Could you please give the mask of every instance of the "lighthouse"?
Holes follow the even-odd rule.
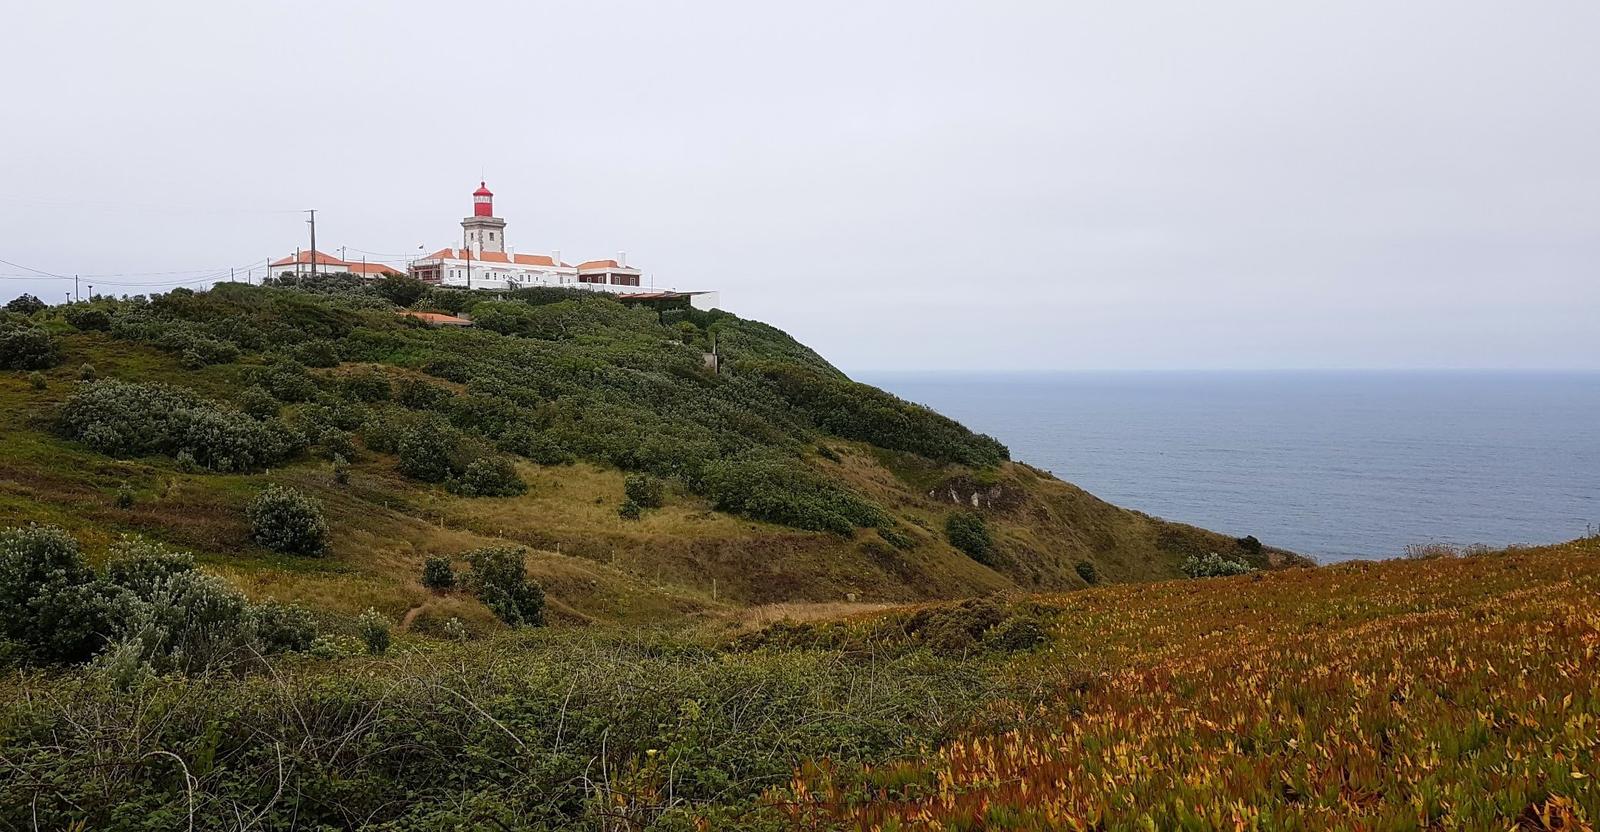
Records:
[[[462,219],[463,246],[475,256],[480,256],[485,252],[503,253],[505,249],[504,230],[506,221],[493,215],[493,194],[486,186],[485,182],[480,181],[480,186],[473,194],[473,215]]]

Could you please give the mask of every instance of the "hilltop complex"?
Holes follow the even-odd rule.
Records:
[[[446,247],[416,259],[405,270],[384,264],[348,261],[317,251],[299,251],[270,263],[270,272],[277,276],[308,277],[317,274],[349,274],[370,278],[406,273],[429,284],[468,289],[503,291],[540,286],[547,286],[612,292],[624,298],[654,299],[685,297],[696,307],[711,308],[717,305],[718,293],[705,291],[656,290],[645,283],[642,270],[627,264],[626,252],[619,252],[615,258],[590,260],[573,265],[563,261],[559,250],[546,254],[517,253],[506,241],[506,221],[494,215],[492,193],[482,181],[473,195],[473,214],[463,219],[461,247]]]

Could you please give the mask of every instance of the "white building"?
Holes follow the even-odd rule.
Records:
[[[460,248],[444,248],[415,260],[410,269],[412,276],[431,284],[483,290],[510,290],[540,286],[550,286],[604,291],[651,300],[687,296],[696,308],[713,308],[717,302],[717,292],[683,292],[670,288],[664,291],[645,283],[642,271],[627,264],[625,251],[613,259],[584,261],[575,266],[563,262],[559,250],[548,254],[522,254],[507,244],[505,233],[506,221],[493,215],[492,194],[483,182],[473,195],[474,214],[462,220],[463,243]]]

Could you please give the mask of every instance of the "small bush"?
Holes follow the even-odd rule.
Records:
[[[474,593],[497,617],[510,626],[541,626],[544,622],[545,595],[538,585],[527,580],[525,569],[525,551],[519,548],[501,547],[474,550],[463,555],[473,569],[468,577],[468,584]]]
[[[280,360],[258,374],[258,381],[273,397],[282,402],[304,402],[313,400],[317,396],[319,389],[315,379],[300,364],[287,360]]]
[[[48,388],[48,382],[46,377],[41,372],[34,371],[29,373],[27,377],[31,388],[37,391],[42,391]]]
[[[296,348],[295,353],[296,358],[306,367],[325,368],[335,367],[339,364],[340,359],[336,345],[326,339],[314,339],[303,343]]]
[[[422,577],[422,582],[424,586],[432,590],[440,592],[446,591],[455,587],[457,579],[450,558],[441,556],[428,557],[425,562]]]
[[[332,473],[334,482],[340,485],[348,484],[349,480],[349,465],[347,460],[343,455],[335,454],[332,460]]]
[[[399,384],[395,399],[399,403],[407,408],[419,410],[439,410],[452,399],[454,394],[447,388],[420,380],[406,379]]]
[[[1237,547],[1245,552],[1254,555],[1258,555],[1262,553],[1263,549],[1262,543],[1254,535],[1247,535],[1236,540]]]
[[[132,487],[125,483],[118,487],[115,497],[115,504],[117,508],[126,510],[132,508],[135,503],[135,494]]]
[[[1081,579],[1090,585],[1095,585],[1099,583],[1099,576],[1096,567],[1091,563],[1087,561],[1078,561],[1075,565],[1075,570]]]
[[[270,600],[248,608],[244,618],[244,629],[252,645],[261,655],[272,655],[288,652],[304,652],[310,650],[317,636],[316,626],[311,612],[298,604],[285,604]]]
[[[59,360],[59,348],[54,338],[44,328],[30,324],[0,320],[0,369],[44,369],[54,366]]]
[[[390,622],[372,607],[368,607],[361,615],[358,620],[358,630],[369,654],[376,655],[383,655],[391,644]]]
[[[915,548],[917,544],[916,540],[894,525],[886,524],[877,529],[879,536],[886,542],[895,548],[903,551],[907,551]]]
[[[388,377],[381,372],[366,370],[352,373],[344,377],[340,383],[340,389],[344,397],[353,401],[369,403],[388,401],[392,395],[392,387]]]
[[[663,503],[663,483],[659,478],[646,474],[630,474],[624,480],[624,491],[627,499],[642,508],[659,508]]]
[[[83,381],[93,381],[97,376],[97,371],[93,364],[89,363],[85,363],[80,366],[78,373],[78,378]]]
[[[253,540],[269,548],[284,553],[320,556],[327,550],[328,527],[319,503],[293,489],[276,485],[270,485],[249,504],[248,515],[251,523]]]
[[[631,499],[625,499],[621,504],[618,511],[619,517],[629,520],[638,520],[642,515],[642,508],[638,503]]]
[[[236,406],[244,413],[258,420],[264,420],[277,417],[281,409],[279,401],[259,385],[253,385],[244,389],[235,401]]]
[[[80,662],[88,659],[103,647],[115,624],[115,605],[88,565],[76,540],[58,527],[31,527],[0,530],[0,637],[18,644],[29,657],[40,662]]]
[[[377,283],[376,288],[379,294],[401,307],[409,307],[428,292],[429,286],[420,280],[406,276],[390,274],[386,276]]]
[[[452,429],[436,420],[430,419],[415,425],[406,431],[398,443],[399,469],[405,475],[424,482],[443,482],[452,475],[452,460],[457,451],[458,441]]]
[[[112,585],[129,591],[141,598],[150,598],[159,586],[176,575],[194,570],[194,559],[190,553],[171,550],[160,544],[134,536],[123,536],[113,547],[106,569],[106,579]]]
[[[950,544],[973,559],[986,564],[990,563],[994,545],[986,522],[982,516],[972,512],[957,512],[948,517],[945,524],[945,533]]]
[[[527,487],[508,458],[496,456],[478,458],[468,464],[461,477],[453,483],[453,490],[465,496],[478,497],[503,497],[520,495],[526,492]]]
[[[561,465],[573,463],[577,459],[572,451],[558,439],[545,432],[524,426],[519,426],[511,429],[501,436],[498,445],[502,450],[519,455],[541,465]]]
[[[1221,577],[1245,574],[1256,571],[1254,567],[1246,563],[1230,560],[1214,552],[1202,557],[1191,555],[1182,563],[1181,570],[1189,578]]]
[[[469,638],[469,633],[464,623],[457,617],[452,617],[444,624],[444,632],[446,637],[454,641],[461,642],[466,642]]]
[[[106,309],[96,305],[88,305],[74,304],[67,307],[64,312],[64,318],[72,326],[81,331],[109,331],[112,326],[111,316]]]
[[[5,311],[25,315],[31,315],[46,308],[46,304],[36,296],[25,293],[5,303]]]

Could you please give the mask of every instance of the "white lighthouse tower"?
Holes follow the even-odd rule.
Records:
[[[474,256],[479,256],[484,252],[503,253],[505,249],[504,230],[506,221],[493,215],[493,195],[484,182],[480,182],[480,186],[473,194],[473,215],[462,220],[463,236],[463,247],[472,252]]]

